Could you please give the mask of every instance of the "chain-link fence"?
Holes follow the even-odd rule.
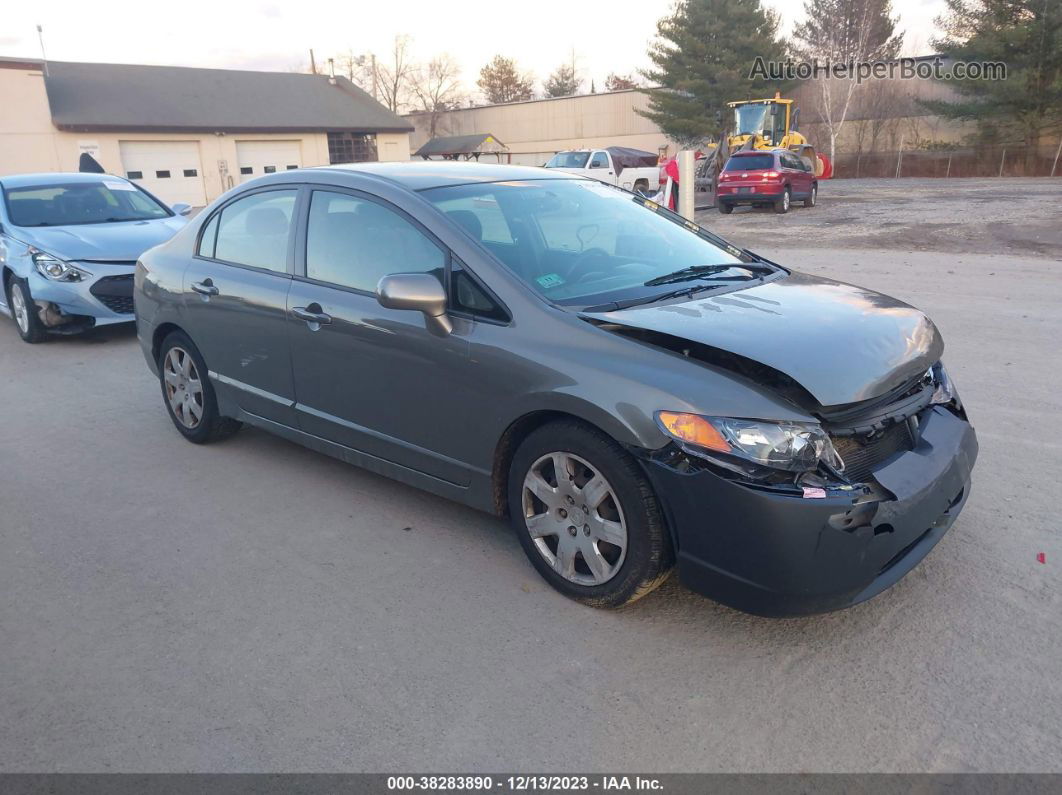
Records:
[[[882,177],[983,177],[1062,176],[1062,160],[1056,147],[1029,147],[1017,145],[929,150],[916,149],[867,153],[838,153],[834,165],[834,178]]]

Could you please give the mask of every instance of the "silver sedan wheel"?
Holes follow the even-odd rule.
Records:
[[[571,453],[555,452],[540,457],[527,472],[522,489],[522,507],[526,527],[539,553],[556,572],[572,583],[587,586],[601,585],[614,577],[623,563],[628,542],[626,522],[614,490],[604,476],[585,460]]]
[[[172,347],[164,360],[163,372],[166,394],[171,410],[179,422],[187,428],[194,429],[200,424],[204,410],[204,397],[202,381],[192,358],[188,352],[179,347]]]
[[[23,334],[29,334],[30,321],[28,303],[20,285],[16,282],[11,284],[10,291],[11,307],[15,321]]]

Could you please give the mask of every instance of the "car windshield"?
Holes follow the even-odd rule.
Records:
[[[700,278],[698,285],[710,285],[715,280],[749,278],[748,265],[752,257],[673,214],[627,192],[589,179],[553,180],[548,179],[442,187],[423,191],[426,197],[536,291],[560,305],[585,306],[615,302],[640,301],[674,291],[676,285],[661,287],[667,277],[673,276],[687,288]]]
[[[774,167],[774,160],[773,155],[767,154],[760,155],[742,155],[734,156],[729,159],[724,167],[724,171],[730,172],[737,171],[766,170]]]
[[[590,156],[590,152],[562,152],[553,156],[546,164],[545,168],[573,168],[577,169],[585,167]]]
[[[12,224],[22,227],[60,226],[146,220],[169,217],[172,213],[168,209],[131,183],[124,180],[105,178],[98,182],[78,182],[5,188],[4,193],[8,216]]]

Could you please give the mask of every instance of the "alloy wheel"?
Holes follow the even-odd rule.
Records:
[[[194,429],[200,424],[204,411],[204,400],[203,385],[194,361],[189,353],[182,348],[175,346],[169,350],[164,360],[163,373],[167,398],[173,415],[185,428]]]
[[[585,460],[571,453],[553,452],[539,458],[528,470],[522,488],[522,508],[526,527],[539,553],[556,572],[570,582],[585,586],[601,585],[616,575],[624,560],[628,542],[626,521],[614,490],[604,476]]]
[[[30,325],[29,309],[20,284],[16,282],[11,284],[10,291],[11,307],[16,323],[23,334],[28,334]]]
[[[783,205],[783,209],[787,211],[790,209],[790,194],[788,190],[786,190],[783,195],[782,201]]]

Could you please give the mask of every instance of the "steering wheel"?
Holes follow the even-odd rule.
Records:
[[[566,276],[566,281],[580,283],[596,273],[607,273],[611,266],[611,256],[603,249],[599,247],[594,247],[581,252],[577,256]]]

